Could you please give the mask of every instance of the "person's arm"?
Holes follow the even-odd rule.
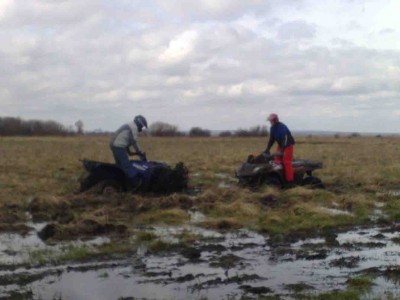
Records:
[[[142,160],[146,160],[145,155],[140,149],[136,138],[134,133],[133,133],[132,129],[128,132],[130,132],[130,136],[131,144],[135,152],[131,153],[133,153],[129,155],[132,155],[137,154]]]
[[[267,146],[266,150],[264,151],[266,154],[270,154],[270,150],[272,147],[275,141],[275,139],[271,132]]]
[[[139,148],[138,144],[136,140],[133,140],[132,142],[132,146],[135,151],[135,153],[139,153],[138,154],[142,153],[140,149]]]
[[[133,133],[131,129],[129,131],[131,144],[133,148],[136,153],[141,153],[141,152],[138,145],[136,138],[135,138]]]
[[[135,155],[135,152],[131,151],[130,147],[127,147],[127,151],[130,156],[131,156]]]

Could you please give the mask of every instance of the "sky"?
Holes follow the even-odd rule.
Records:
[[[244,128],[265,124],[267,115],[275,112],[293,130],[320,130],[358,132],[400,132],[400,41],[400,0],[192,0],[0,0],[0,116],[16,116],[26,119],[56,120],[68,126],[80,119],[84,122],[86,130],[100,129],[110,131],[131,120],[138,114],[145,115],[149,123],[160,121],[178,125],[182,131],[195,126],[216,130]]]

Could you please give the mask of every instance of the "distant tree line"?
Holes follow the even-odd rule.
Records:
[[[194,127],[190,129],[189,134],[190,137],[207,137],[211,136],[211,131],[209,130],[198,127]]]
[[[73,134],[72,130],[67,128],[63,125],[57,122],[53,121],[28,120],[24,120],[19,118],[13,117],[0,117],[0,136],[43,136],[60,135],[64,136],[66,135]]]
[[[149,133],[151,136],[164,137],[184,136],[186,134],[184,133],[179,131],[177,126],[173,125],[163,122],[154,122],[156,123],[152,123],[149,127]]]
[[[225,131],[220,133],[220,136],[224,137],[228,136],[245,137],[265,137],[269,136],[269,130],[267,126],[256,126],[248,129],[239,129],[235,131],[231,132],[229,131]]]
[[[188,137],[208,137],[212,135],[210,130],[199,127],[194,127],[190,129],[188,133],[180,131],[176,125],[172,125],[168,123],[162,122],[154,122],[149,127],[148,133],[150,136],[163,137],[190,136]],[[269,131],[267,126],[257,126],[247,129],[240,129],[232,131],[223,131],[219,133],[219,137],[265,137],[269,135]]]
[[[0,136],[61,136],[78,134],[79,135],[84,134],[83,130],[84,126],[83,121],[79,120],[75,123],[76,131],[73,130],[73,127],[67,127],[55,121],[29,120],[25,120],[15,117],[0,117]],[[210,130],[199,127],[193,127],[187,132],[180,131],[176,125],[163,122],[155,122],[150,125],[147,134],[151,136],[162,137],[177,137],[181,136],[198,137],[209,137],[213,134]],[[269,132],[267,126],[257,126],[247,129],[240,129],[232,131],[223,131],[219,133],[219,137],[255,137],[268,136]],[[88,135],[109,135],[109,132],[104,132],[100,129],[85,133]]]

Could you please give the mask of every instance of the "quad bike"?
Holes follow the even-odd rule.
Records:
[[[264,184],[276,186],[284,186],[287,184],[284,172],[283,165],[275,162],[274,160],[276,155],[269,155],[264,154],[260,155],[250,155],[245,163],[242,164],[236,171],[236,176],[238,179],[240,184],[245,186],[256,187]],[[322,162],[307,160],[293,160],[294,180],[294,185],[310,186],[314,188],[323,188],[324,186],[321,180],[317,177],[313,176],[313,171],[323,168]]]
[[[102,194],[110,194],[120,192],[129,192],[138,193],[145,192],[161,194],[166,194],[183,191],[187,188],[188,182],[188,170],[181,161],[173,168],[163,162],[150,161],[144,156],[143,160],[129,160],[132,165],[139,173],[138,181],[132,184],[132,181],[118,165],[114,164],[95,161],[86,159],[82,161],[86,174],[80,179],[80,192],[91,191]]]

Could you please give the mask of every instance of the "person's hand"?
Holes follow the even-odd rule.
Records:
[[[265,156],[270,156],[271,155],[269,150],[265,150],[263,154],[267,155]]]
[[[142,161],[147,161],[146,154],[143,152],[138,152],[138,155]]]

